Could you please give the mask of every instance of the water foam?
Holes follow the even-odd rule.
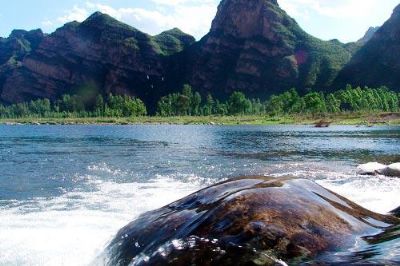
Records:
[[[348,176],[350,177],[335,180],[331,179],[319,180],[318,183],[327,188],[351,200],[368,209],[379,213],[386,214],[396,208],[400,205],[400,183],[398,178],[392,178],[384,176]]]
[[[142,213],[162,206],[180,198],[198,189],[201,182],[184,182],[165,176],[159,176],[147,183],[121,183],[96,181],[92,178],[88,179],[98,187],[96,192],[69,192],[60,197],[52,199],[41,198],[23,202],[12,202],[13,207],[9,206],[0,210],[1,219],[0,224],[0,248],[1,252],[0,265],[88,265],[104,248],[107,243],[120,228]]]
[[[266,175],[277,176],[293,176],[299,178],[311,179],[326,188],[353,201],[361,206],[377,213],[386,214],[396,208],[400,205],[400,200],[398,195],[400,195],[400,185],[399,178],[388,177],[380,175],[374,176],[368,176],[358,175],[356,169],[356,165],[349,165],[344,162],[337,161],[330,164],[315,162],[294,163],[280,164],[275,165],[267,171]]]

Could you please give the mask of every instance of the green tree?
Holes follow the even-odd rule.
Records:
[[[235,115],[242,114],[242,115],[247,113],[251,106],[251,103],[242,92],[235,91],[232,94],[229,98],[228,103],[228,108],[229,114]]]

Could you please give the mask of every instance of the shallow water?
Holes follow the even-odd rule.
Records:
[[[233,127],[215,126],[0,126],[0,265],[88,265],[103,249],[119,229],[143,212],[160,207],[208,185],[230,177],[256,174],[278,176],[292,175],[314,180],[326,187],[376,212],[386,213],[400,205],[400,179],[379,176],[375,177],[357,176],[354,170],[358,164],[373,161],[387,163],[400,161],[400,127],[359,128],[350,126],[337,126],[325,129],[318,129],[307,126],[237,126]]]

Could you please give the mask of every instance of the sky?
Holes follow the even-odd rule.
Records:
[[[13,29],[32,29],[41,28],[45,33],[50,33],[67,22],[75,20],[82,21],[92,13],[98,11],[108,14],[140,30],[153,35],[172,28],[177,27],[199,39],[209,31],[212,20],[216,13],[219,0],[64,0],[60,1],[48,0],[0,0],[1,4],[0,15],[0,36],[7,37]],[[395,6],[399,4],[400,0],[278,0],[281,7],[299,23],[301,27],[309,33],[324,40],[337,39],[343,42],[355,41],[361,38],[370,26],[381,26],[390,16]]]

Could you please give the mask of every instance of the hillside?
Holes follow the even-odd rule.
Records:
[[[351,56],[350,52],[339,43],[322,41],[304,32],[295,21],[284,12],[275,0],[223,0],[220,4],[210,32],[196,44],[184,52],[185,55],[176,60],[175,68],[180,69],[177,73],[185,73],[185,82],[189,83],[203,92],[210,91],[222,98],[234,90],[245,91],[248,95],[257,96],[263,98],[273,93],[277,93],[292,87],[302,89],[314,87],[323,88],[330,86],[339,70],[347,63]]]
[[[381,27],[376,32],[364,46],[360,49],[358,51],[347,65],[341,71],[335,81],[334,86],[338,88],[346,84],[351,84],[354,86],[366,86],[375,87],[384,85],[394,90],[400,91],[400,60],[398,55],[400,54],[400,4],[394,11],[390,19]]]
[[[1,57],[1,62],[12,61],[14,65],[13,69],[7,68],[0,71],[1,98],[3,102],[10,103],[24,101],[31,99],[44,97],[54,99],[65,93],[72,94],[85,90],[85,94],[112,93],[136,95],[150,102],[164,92],[163,80],[165,76],[163,64],[164,57],[181,51],[193,43],[195,39],[177,29],[164,32],[156,36],[151,36],[118,21],[107,15],[97,12],[81,23],[73,22],[67,24],[48,36],[44,36],[30,47],[30,45],[22,45],[27,48],[22,49],[17,45],[8,45]],[[15,42],[15,34],[1,41],[7,44],[13,42],[28,43],[25,39]]]
[[[88,97],[99,94],[125,94],[141,98],[152,112],[158,100],[169,93],[181,90],[183,84],[189,83],[204,96],[209,92],[223,100],[235,90],[240,90],[250,97],[265,99],[293,87],[304,93],[310,89],[329,90],[342,87],[346,84],[375,86],[386,85],[392,88],[400,87],[400,62],[396,55],[400,53],[400,10],[396,9],[391,19],[379,29],[371,28],[362,39],[354,43],[343,44],[337,40],[323,41],[308,34],[279,6],[277,0],[223,0],[220,4],[209,33],[198,41],[176,28],[151,36],[98,11],[81,23],[71,21],[47,36],[40,31],[15,31],[7,38],[0,38],[0,102],[8,104],[40,98],[56,99],[64,94],[76,94]]]

